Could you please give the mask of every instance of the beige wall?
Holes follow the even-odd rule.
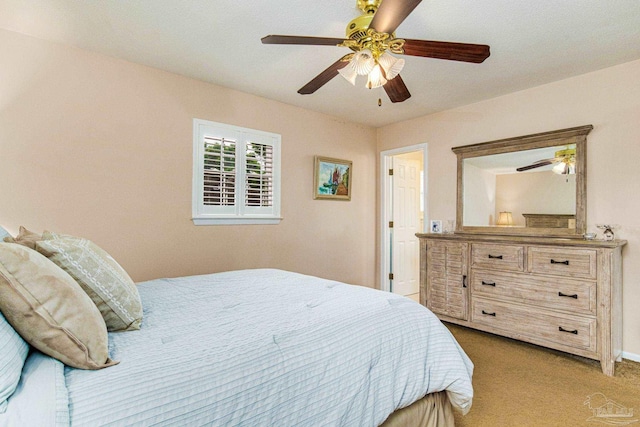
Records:
[[[497,219],[496,214],[496,196],[497,178],[495,174],[491,172],[468,163],[464,168],[465,171],[463,187],[465,191],[463,198],[465,207],[463,214],[464,215],[463,222],[466,225],[482,226],[487,225],[493,225]],[[474,208],[468,210],[469,205]]]
[[[429,143],[428,183],[430,218],[435,219],[449,218],[455,216],[456,174],[456,157],[451,151],[451,147],[589,124],[595,127],[588,137],[587,150],[588,189],[587,214],[588,228],[594,231],[596,223],[612,223],[620,226],[615,230],[618,238],[627,239],[629,243],[624,249],[623,350],[640,356],[640,311],[637,307],[640,296],[640,188],[640,168],[637,163],[640,156],[640,61],[635,61],[595,72],[459,108],[384,127],[378,130],[378,151],[420,143]]]
[[[253,267],[276,267],[373,287],[375,280],[375,134],[375,130],[309,111],[112,58],[0,30],[0,223],[14,234],[20,224],[39,232],[45,229],[89,237],[113,255],[137,281],[159,277],[187,275]],[[191,219],[192,144],[193,117],[282,134],[282,213],[284,220],[278,226],[193,226]],[[353,197],[351,201],[313,201],[313,158],[314,154],[353,160]]]
[[[540,172],[501,174],[496,175],[496,188],[495,211],[496,219],[501,211],[511,211],[515,226],[525,226],[526,220],[522,214],[526,213],[539,214],[575,214],[576,200],[576,175],[560,175],[548,170]],[[481,226],[490,224],[477,224]]]

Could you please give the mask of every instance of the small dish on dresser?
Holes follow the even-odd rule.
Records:
[[[584,234],[584,239],[587,240],[594,240],[596,238],[597,234],[598,233],[590,232]]]

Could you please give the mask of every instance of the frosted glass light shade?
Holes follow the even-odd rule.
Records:
[[[387,83],[387,81],[383,75],[382,69],[380,65],[376,64],[372,71],[368,74],[367,88],[371,89],[380,87]]]
[[[350,62],[348,65],[338,70],[338,73],[344,77],[350,83],[355,86],[357,74],[354,67],[353,67]]]
[[[565,173],[566,163],[562,162],[560,163],[559,163],[552,168],[552,171],[557,174],[563,174]]]
[[[367,75],[373,70],[376,63],[372,53],[369,49],[365,49],[355,53],[352,60],[350,64],[354,69],[358,75]]]
[[[385,76],[388,81],[396,77],[402,70],[405,64],[405,60],[396,58],[385,51],[379,58],[378,62],[385,72]]]
[[[571,163],[561,162],[553,167],[552,171],[557,174],[575,174],[576,172],[575,163]]]

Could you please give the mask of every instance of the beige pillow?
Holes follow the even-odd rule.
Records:
[[[7,320],[22,337],[34,347],[72,367],[84,369],[100,369],[117,363],[108,358],[108,338],[105,324],[99,312],[88,296],[70,276],[40,254],[21,245],[10,243],[0,243],[0,309]]]
[[[24,227],[20,225],[19,234],[15,238],[8,236],[4,238],[5,242],[13,243],[17,243],[25,246],[31,249],[35,249],[35,245],[36,241],[42,240],[42,235],[32,232],[28,230]]]
[[[135,330],[139,329],[143,314],[141,301],[135,284],[125,271],[109,254],[87,239],[57,234],[45,231],[43,235],[43,240],[37,242],[36,249],[72,276],[95,303],[103,317],[109,331],[116,331]]]

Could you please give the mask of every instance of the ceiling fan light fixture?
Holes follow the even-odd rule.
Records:
[[[386,79],[390,80],[396,77],[402,70],[405,64],[405,60],[397,58],[386,52],[385,52],[379,57],[378,62],[384,71]]]
[[[382,67],[378,64],[376,64],[373,69],[368,75],[367,88],[371,89],[380,87],[387,83],[387,79],[384,78]]]

